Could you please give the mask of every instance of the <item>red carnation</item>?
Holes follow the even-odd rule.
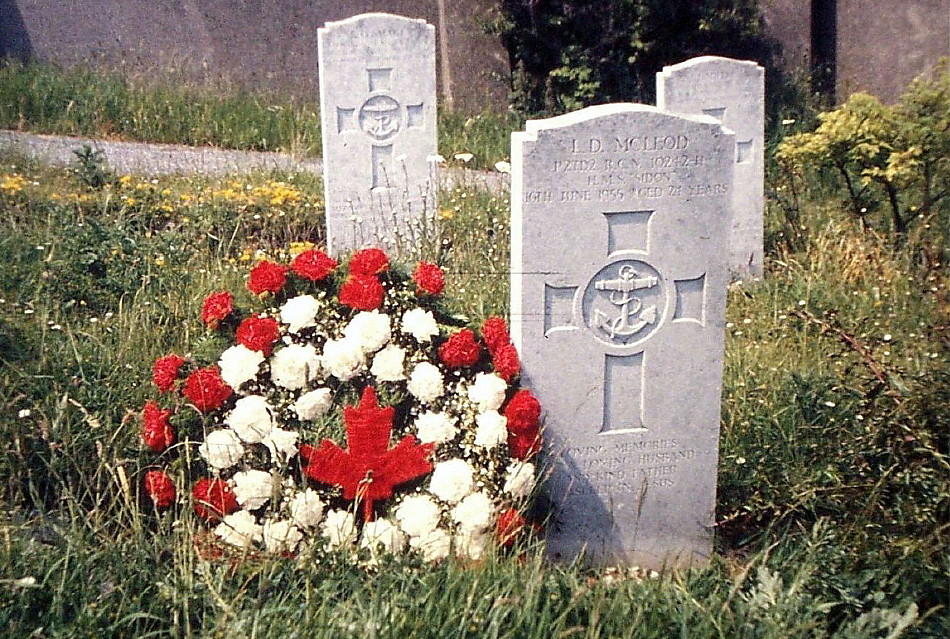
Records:
[[[161,392],[166,392],[172,390],[178,377],[180,367],[185,363],[185,360],[179,356],[174,354],[170,354],[156,360],[153,366],[153,382]]]
[[[505,546],[511,546],[517,537],[525,527],[526,522],[524,518],[517,510],[512,508],[504,511],[498,517],[496,528],[496,534],[500,545]]]
[[[351,274],[346,280],[340,290],[339,295],[340,303],[355,309],[368,311],[377,309],[382,305],[384,294],[383,286],[377,277],[373,275]]]
[[[385,253],[379,248],[369,248],[358,251],[354,254],[349,265],[349,272],[354,275],[377,275],[387,270],[389,266],[389,260]]]
[[[500,348],[511,342],[509,331],[505,320],[500,317],[494,316],[487,319],[482,326],[482,336],[490,353],[493,354]]]
[[[251,269],[247,283],[248,290],[257,295],[260,295],[266,292],[276,293],[285,285],[288,267],[266,260],[259,263]]]
[[[512,456],[517,459],[526,459],[539,451],[541,446],[540,425],[541,407],[536,398],[527,389],[521,389],[513,396],[506,406],[503,412],[507,420],[509,450]]]
[[[508,382],[520,372],[520,361],[516,348],[510,343],[504,345],[492,352],[492,361],[494,369],[504,380]]]
[[[301,253],[292,261],[291,266],[292,271],[299,276],[312,281],[316,281],[323,280],[337,266],[337,262],[325,253],[315,249],[311,249]]]
[[[174,483],[171,479],[165,472],[158,470],[151,470],[145,473],[144,481],[145,489],[157,509],[161,510],[169,507],[174,503],[176,496],[176,488]]]
[[[523,460],[528,458],[539,452],[541,448],[541,439],[539,431],[536,426],[535,428],[520,432],[515,432],[509,431],[507,442],[511,456],[516,459]]]
[[[275,318],[267,317],[259,317],[255,314],[241,322],[236,331],[236,341],[249,349],[263,353],[265,357],[270,355],[274,344],[280,337],[279,324]]]
[[[520,389],[508,402],[503,412],[506,418],[509,431],[518,432],[523,432],[533,429],[537,429],[540,423],[541,405],[528,389]]]
[[[186,380],[183,393],[200,412],[205,413],[218,408],[233,393],[233,389],[222,380],[218,366],[211,367],[195,370]]]
[[[211,294],[204,300],[201,315],[202,322],[211,330],[217,329],[219,323],[228,317],[233,311],[233,297],[231,293],[227,291],[222,291]]]
[[[197,515],[209,521],[215,521],[239,509],[237,499],[230,486],[224,480],[203,478],[198,480],[193,488],[194,509]]]
[[[445,284],[444,274],[440,267],[432,263],[420,261],[412,275],[412,277],[417,287],[417,294],[421,295],[424,294],[435,296],[439,295],[443,291]]]
[[[474,365],[478,360],[481,348],[475,338],[474,332],[469,329],[462,329],[451,336],[439,349],[439,356],[442,362],[451,368],[460,368]]]
[[[149,400],[143,410],[143,424],[142,437],[145,445],[155,453],[160,453],[173,444],[175,440],[175,430],[168,420],[171,414],[171,410],[162,410],[156,402]]]

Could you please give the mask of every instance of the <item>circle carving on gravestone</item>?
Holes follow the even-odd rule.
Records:
[[[660,325],[666,305],[666,292],[663,278],[653,266],[641,260],[627,258],[608,263],[593,276],[585,288],[582,301],[582,310],[584,323],[596,338],[604,344],[621,347],[637,345],[649,337]]]
[[[387,95],[376,95],[367,99],[359,110],[359,127],[365,133],[375,142],[387,142],[396,136],[401,127],[401,108],[399,102]]]

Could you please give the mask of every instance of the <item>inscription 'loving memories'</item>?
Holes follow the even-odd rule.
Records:
[[[570,490],[584,494],[607,491],[638,491],[645,486],[649,488],[675,488],[683,464],[696,458],[696,450],[682,448],[676,438],[635,442],[574,447],[565,449],[562,454],[566,463],[571,467],[573,476],[587,480],[575,482]]]

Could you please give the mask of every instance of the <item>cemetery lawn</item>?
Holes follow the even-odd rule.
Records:
[[[304,156],[320,156],[322,152],[319,108],[315,100],[292,99],[263,92],[237,91],[232,87],[209,88],[184,84],[179,79],[145,76],[126,77],[76,68],[68,70],[36,63],[22,64],[10,61],[0,64],[0,128],[42,133],[259,151],[278,151]],[[512,114],[501,116],[485,113],[471,116],[440,109],[438,114],[439,150],[450,162],[458,155],[471,158],[457,161],[471,168],[490,169],[509,155],[509,133],[523,126],[524,119]]]
[[[0,528],[0,625],[10,637],[328,637],[510,637],[527,638],[668,637],[855,638],[937,637],[950,635],[948,407],[950,403],[946,214],[920,223],[900,245],[859,228],[834,199],[807,202],[793,231],[772,205],[767,216],[766,278],[733,285],[729,297],[719,481],[717,551],[709,567],[660,576],[545,564],[536,541],[473,566],[449,562],[420,571],[385,564],[369,575],[342,562],[313,566],[287,560],[205,561],[193,545],[198,526],[189,513],[159,516],[141,506],[141,479],[151,458],[141,448],[136,414],[149,396],[151,362],[170,351],[209,356],[219,349],[197,320],[202,299],[212,290],[242,290],[247,267],[262,255],[280,258],[323,236],[321,183],[313,176],[267,174],[232,180],[114,176],[94,165],[74,172],[43,168],[13,156],[0,159],[0,406]],[[440,228],[423,250],[447,270],[449,296],[473,324],[507,311],[509,204],[504,197],[462,188],[441,195]]]

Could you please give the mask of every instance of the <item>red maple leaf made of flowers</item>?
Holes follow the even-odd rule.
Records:
[[[389,449],[392,426],[395,410],[392,406],[380,408],[374,387],[367,387],[364,391],[359,406],[345,406],[344,415],[347,430],[348,450],[344,450],[331,440],[323,440],[319,447],[301,446],[300,455],[306,462],[306,476],[319,482],[343,488],[343,497],[348,500],[362,500],[365,521],[372,520],[373,502],[390,498],[395,487],[427,474],[434,469],[428,458],[435,444],[420,444],[409,434]]]

